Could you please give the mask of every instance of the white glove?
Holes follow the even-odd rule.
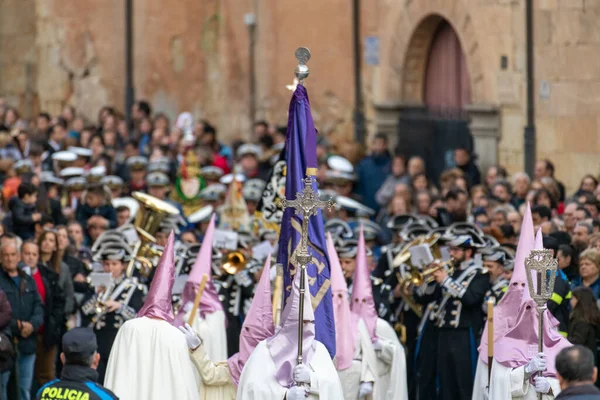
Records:
[[[359,392],[359,399],[361,399],[373,393],[373,383],[371,382],[362,382],[360,383]]]
[[[542,377],[538,376],[533,379],[535,380],[534,381],[535,391],[539,393],[545,394],[549,393],[549,392],[551,388],[550,380],[546,377]]]
[[[296,386],[292,386],[294,387],[289,388],[286,394],[286,400],[304,400],[308,395],[307,391],[304,388]]]
[[[185,336],[186,341],[189,348],[189,349],[194,350],[202,344],[202,340],[196,332],[191,328],[189,324],[186,323],[184,327],[179,327],[179,329]]]
[[[237,284],[244,287],[248,287],[248,286],[252,285],[252,280],[249,276],[248,271],[244,270],[234,275],[234,278]]]
[[[377,339],[373,344],[372,342],[373,348],[376,351],[381,351],[382,349],[382,345],[379,339]]]
[[[309,367],[304,364],[298,364],[294,369],[293,374],[293,378],[296,383],[303,383],[310,384],[311,378],[311,371]]]
[[[527,363],[524,369],[525,373],[530,376],[536,372],[541,371],[545,371],[546,369],[546,364],[545,355],[541,352],[534,356],[532,360]]]

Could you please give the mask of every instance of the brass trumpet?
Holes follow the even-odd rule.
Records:
[[[232,251],[223,256],[222,261],[222,268],[227,274],[234,275],[244,270],[246,266],[247,260],[243,253],[239,251]]]
[[[447,269],[448,274],[452,274],[454,270],[454,259],[447,260],[449,261],[440,262],[437,260],[432,263],[430,267],[420,271],[416,268],[412,268],[410,272],[408,277],[404,278],[401,282],[402,289],[408,291],[409,285],[420,286],[424,283],[428,284],[434,281],[434,277],[433,274],[437,271],[441,269]]]

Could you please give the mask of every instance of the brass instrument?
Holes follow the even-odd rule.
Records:
[[[407,290],[412,285],[416,286],[420,286],[424,283],[427,284],[433,282],[435,278],[434,278],[433,274],[437,271],[441,269],[447,269],[448,274],[452,274],[454,269],[453,265],[455,260],[451,259],[451,260],[440,262],[437,260],[433,262],[429,268],[425,268],[423,271],[417,270],[419,269],[413,267],[410,272],[408,277],[401,280],[400,283],[402,290]]]
[[[170,204],[157,198],[141,192],[134,192],[131,196],[140,203],[140,209],[135,219],[134,226],[140,239],[136,245],[133,251],[132,257],[127,267],[126,277],[132,277],[136,261],[140,264],[139,266],[140,272],[143,277],[148,277],[154,265],[154,260],[162,255],[162,250],[155,246],[156,240],[154,235],[158,230],[161,224],[167,217],[179,214],[179,210]]]
[[[227,274],[234,275],[244,270],[247,264],[247,260],[243,253],[239,251],[232,251],[223,256],[222,261],[222,268]]]

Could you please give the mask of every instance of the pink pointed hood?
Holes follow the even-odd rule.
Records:
[[[531,297],[526,283],[523,293],[520,307],[515,325],[502,337],[497,340],[494,356],[499,363],[510,368],[516,368],[524,365],[532,359],[538,351],[539,317],[535,302]],[[572,346],[570,342],[557,332],[558,322],[547,309],[542,314],[544,319],[543,336],[543,351],[546,356],[547,368],[543,375],[549,377],[556,377],[555,358],[562,349]],[[543,250],[543,236],[540,228],[536,234],[534,250]],[[536,285],[535,275],[532,284]]]
[[[527,291],[527,284],[525,266],[524,262],[533,248],[535,243],[534,228],[529,204],[528,203],[523,220],[518,244],[515,256],[513,274],[507,291],[496,306],[494,308],[494,340],[495,342],[509,331],[513,327],[516,322],[518,312],[524,291]],[[487,355],[488,337],[487,331],[488,327],[486,322],[483,334],[482,333],[479,349],[480,360],[487,365],[488,361]],[[493,353],[496,354],[496,348]]]
[[[314,354],[316,346],[314,338],[315,334],[314,316],[309,288],[308,273],[306,273],[304,299],[304,314],[301,322],[299,318],[300,280],[301,272],[297,270],[294,279],[290,296],[282,313],[281,321],[282,319],[281,328],[271,338],[267,339],[267,346],[276,368],[275,378],[281,386],[290,388],[293,384],[293,369],[297,365],[298,333],[299,324],[303,324],[303,364],[310,364]],[[305,321],[313,321],[310,323],[305,323]]]
[[[137,317],[145,317],[164,320],[172,324],[174,319],[172,304],[172,289],[175,279],[174,275],[175,271],[174,258],[174,234],[171,230],[168,240],[158,264],[153,278],[144,304],[138,313]]]
[[[270,274],[271,256],[269,254],[263,268],[260,280],[256,288],[255,294],[250,307],[243,324],[239,341],[239,352],[234,355],[227,360],[231,376],[234,383],[237,386],[244,366],[256,346],[262,341],[272,336],[275,330],[273,322]]]
[[[215,215],[213,214],[205,234],[201,247],[184,288],[181,302],[182,306],[179,311],[175,319],[175,326],[179,326],[183,325],[186,312],[186,304],[194,302],[198,290],[204,274],[206,274],[209,278],[201,297],[198,310],[203,319],[205,315],[218,311],[222,311],[223,307],[218,297],[218,294],[212,280],[212,254],[213,238],[215,226]]]
[[[327,232],[327,249],[330,263],[331,285],[333,298],[334,314],[336,334],[336,350],[335,361],[337,370],[344,370],[350,367],[354,358],[356,338],[352,323],[351,314],[348,296],[348,289],[334,244],[330,232]]]
[[[368,265],[363,228],[361,223],[356,260],[356,266],[353,278],[353,287],[350,307],[356,321],[362,318],[366,325],[371,338],[373,342],[377,340],[376,327],[378,316],[376,309],[372,292],[372,285]]]

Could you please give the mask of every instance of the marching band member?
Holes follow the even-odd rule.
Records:
[[[126,321],[120,329],[115,340],[106,371],[105,386],[114,392],[122,400],[133,400],[137,399],[154,400],[174,399],[183,400],[199,400],[197,382],[185,338],[178,329],[172,325],[174,319],[172,307],[172,288],[174,281],[174,234],[171,233],[158,265],[143,307],[138,313],[136,318]]]
[[[498,304],[504,294],[508,289],[509,282],[504,277],[504,272],[505,264],[511,262],[506,260],[506,256],[504,252],[498,249],[493,249],[491,253],[485,254],[483,256],[483,264],[487,269],[488,274],[491,287],[486,293],[482,309],[487,315],[487,303],[488,299],[493,298],[494,300],[494,304]]]
[[[307,399],[338,400],[344,398],[342,388],[334,365],[327,350],[323,344],[315,340],[314,314],[312,309],[310,291],[306,290],[304,294],[304,313],[301,321],[299,314],[300,292],[300,278],[302,274],[298,270],[294,278],[291,295],[282,313],[282,324],[273,336],[260,342],[253,351],[242,371],[239,381],[237,395],[237,400],[296,400]],[[300,325],[303,330],[302,354],[303,358],[302,364],[296,365],[298,336]],[[305,288],[309,288],[308,274],[306,274]]]
[[[420,343],[423,348],[430,346],[436,356],[432,359],[421,359],[419,363],[435,365],[423,365],[419,368],[430,368],[434,376],[439,376],[439,400],[465,400],[471,398],[473,387],[473,378],[475,374],[475,365],[471,364],[476,358],[477,336],[483,327],[484,319],[482,305],[485,294],[489,287],[489,279],[480,266],[474,259],[475,248],[473,244],[473,238],[467,235],[462,235],[449,242],[450,254],[455,261],[456,267],[451,277],[443,267],[434,272],[435,283],[427,285],[425,289],[419,288],[415,292],[415,299],[425,306],[433,301],[433,310],[428,315],[435,326],[432,330],[424,329],[421,335],[430,334],[431,343]]]
[[[100,248],[100,254],[104,271],[111,274],[111,281],[109,285],[90,297],[81,307],[83,318],[94,331],[98,341],[98,352],[101,358],[98,365],[99,381],[103,381],[111,349],[119,329],[126,321],[135,318],[137,311],[143,306],[143,298],[146,292],[146,286],[138,283],[135,278],[129,278],[125,277],[126,264],[128,257],[124,248]]]
[[[225,362],[215,362],[209,357],[204,348],[202,339],[197,335],[189,325],[179,328],[186,336],[192,359],[200,375],[202,382],[199,393],[204,393],[204,398],[208,400],[236,400],[236,389],[244,366],[257,344],[274,334],[270,276],[269,272],[271,259],[270,254],[266,260],[258,286],[253,300],[244,322],[239,341],[240,351]]]
[[[215,218],[213,214],[199,252],[182,294],[182,305],[174,321],[174,326],[181,327],[189,319],[200,283],[204,274],[208,275],[208,280],[202,293],[196,317],[193,322],[192,327],[204,341],[204,346],[210,359],[218,361],[227,359],[227,347],[225,314],[212,280],[212,271],[211,266],[212,260],[213,234],[215,227]]]
[[[330,232],[327,232],[327,248],[330,262],[331,276],[331,285],[332,289],[336,330],[336,355],[334,360],[342,386],[345,400],[357,400],[372,392],[373,384],[375,380],[374,372],[376,364],[375,353],[370,343],[364,350],[359,335],[355,332],[349,303],[348,290]]]
[[[374,350],[376,362],[374,369],[375,381],[372,390],[373,400],[408,400],[408,395],[406,375],[406,358],[404,349],[400,343],[396,334],[391,326],[385,321],[378,317],[372,293],[372,285],[368,265],[366,248],[363,229],[361,227],[359,235],[356,265],[353,282],[354,286],[352,293],[350,306],[353,316],[353,325],[358,331],[363,352],[367,355]],[[360,392],[361,396],[371,394],[365,384]]]

